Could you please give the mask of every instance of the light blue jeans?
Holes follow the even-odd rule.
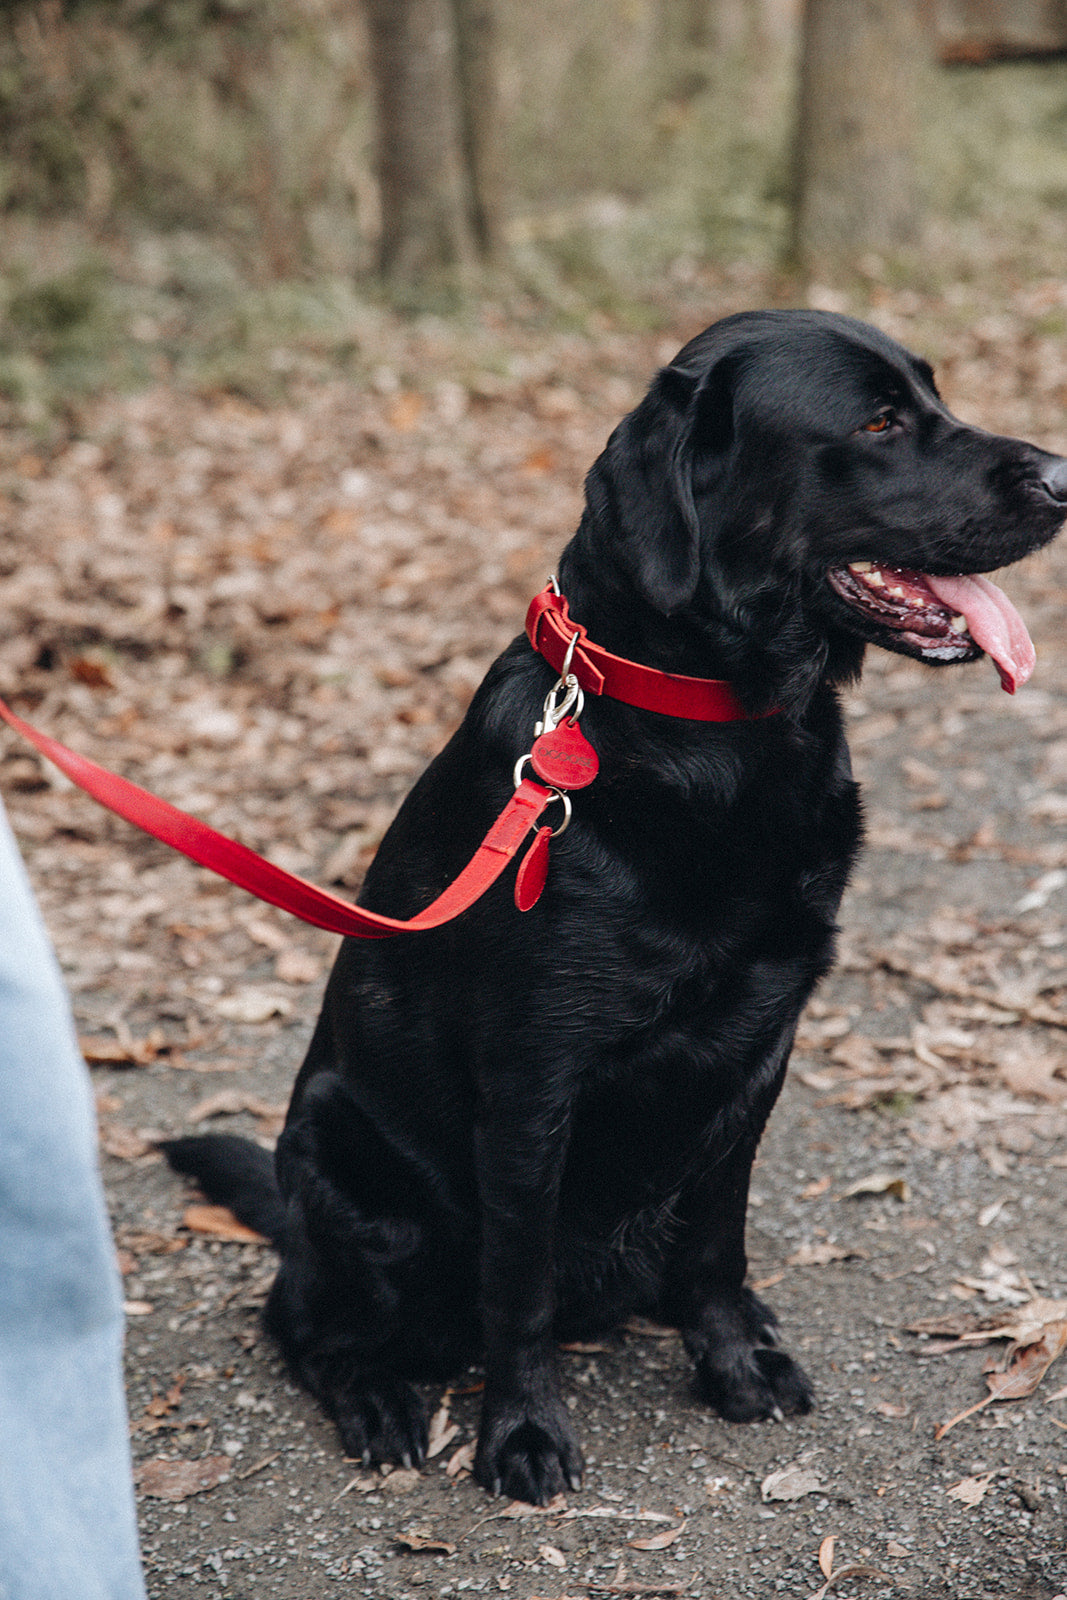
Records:
[[[136,1535],[126,1412],[121,1377],[122,1317],[118,1278],[96,1160],[95,1122],[87,1072],[78,1050],[62,981],[6,819],[0,807],[0,1600],[141,1600],[144,1594]]]

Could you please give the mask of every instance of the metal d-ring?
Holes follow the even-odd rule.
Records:
[[[565,683],[569,678],[573,656],[580,632],[576,630],[570,639],[560,671],[560,680]]]
[[[552,832],[551,837],[555,838],[561,835],[569,825],[572,815],[572,805],[569,795],[565,792],[553,787],[550,792],[552,800],[559,800],[565,810],[563,820],[557,828]],[[518,788],[522,780],[523,767],[531,759],[530,752],[520,757],[515,766],[513,775],[514,779],[514,788]]]
[[[570,823],[572,815],[572,804],[569,796],[566,792],[556,789],[552,789],[552,798],[560,801],[564,808],[563,820],[551,834],[550,838],[558,838],[566,829]]]

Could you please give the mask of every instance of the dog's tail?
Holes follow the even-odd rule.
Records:
[[[272,1154],[249,1140],[231,1135],[220,1134],[187,1137],[160,1141],[159,1146],[173,1169],[196,1180],[210,1201],[228,1207],[240,1222],[262,1234],[277,1247],[281,1245],[285,1229],[285,1205],[276,1179]]]

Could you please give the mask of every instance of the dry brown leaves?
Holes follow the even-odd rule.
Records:
[[[264,1101],[260,1096],[235,1090],[222,1090],[209,1095],[192,1107],[188,1113],[188,1121],[193,1124],[224,1115],[234,1115],[244,1112],[251,1113],[256,1120],[258,1134],[272,1136],[279,1133],[284,1120],[286,1109],[284,1104]]]
[[[942,1353],[1001,1340],[1008,1340],[1008,1348],[999,1360],[986,1363],[987,1395],[939,1426],[934,1435],[939,1440],[958,1424],[993,1403],[1027,1398],[1033,1394],[1051,1366],[1067,1348],[1067,1301],[1034,1297],[1019,1307],[982,1318],[961,1314],[925,1319],[908,1327],[910,1332],[928,1336],[942,1336],[942,1341],[926,1347],[932,1352]]]
[[[865,1563],[855,1563],[840,1567],[835,1567],[834,1562],[836,1543],[836,1536],[830,1535],[823,1539],[819,1547],[817,1559],[819,1568],[825,1580],[821,1587],[810,1596],[808,1600],[821,1600],[838,1582],[847,1578],[868,1577],[885,1578],[885,1574]]]
[[[867,949],[856,935],[847,943],[846,964],[877,982],[880,973],[905,981],[919,1016],[906,1035],[877,1035],[861,1032],[849,1011],[816,1002],[805,1016],[798,1033],[799,1077],[831,1102],[855,1109],[881,1104],[912,1108],[908,1132],[925,1148],[946,1149],[962,1144],[1019,1153],[1030,1149],[1036,1137],[1050,1140],[1067,1138],[1067,972],[1055,933],[1042,945],[1025,926],[984,927],[975,919],[938,915],[896,937],[891,946]]]
[[[159,1458],[143,1462],[135,1471],[136,1486],[142,1495],[174,1501],[181,1501],[213,1489],[230,1479],[232,1459],[224,1455],[214,1455],[192,1460],[178,1460],[167,1458]]]
[[[782,1468],[776,1469],[765,1477],[761,1484],[761,1498],[765,1501],[794,1501],[811,1494],[823,1492],[824,1485],[810,1464],[811,1454],[807,1453],[801,1459]]]

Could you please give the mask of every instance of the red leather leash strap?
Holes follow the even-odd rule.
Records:
[[[0,716],[90,796],[134,825],[259,898],[328,931],[360,938],[385,938],[403,932],[427,931],[450,921],[475,902],[502,873],[547,806],[556,798],[551,788],[524,778],[465,868],[436,900],[410,920],[395,919],[360,908],[281,868],[178,808],[71,750],[23,721],[0,699]]]
[[[365,910],[285,870],[176,807],[65,746],[21,719],[0,699],[0,717],[94,799],[135,826],[263,900],[328,931],[359,938],[382,938],[440,927],[470,907],[497,880],[552,800],[562,799],[569,817],[568,789],[584,787],[596,777],[596,754],[577,730],[576,720],[561,723],[569,698],[548,724],[548,708],[557,692],[574,679],[584,692],[607,695],[639,708],[701,721],[732,721],[749,716],[726,681],[667,674],[615,656],[590,641],[584,628],[570,620],[566,601],[550,584],[530,605],[526,627],[532,644],[562,676],[546,703],[546,728],[519,767],[528,759],[549,784],[518,776],[514,793],[459,876],[425,909],[407,921]],[[535,904],[547,874],[549,828],[542,827],[518,874],[515,899],[521,911]]]
[[[532,645],[557,672],[561,671],[576,636],[569,669],[585,693],[606,696],[640,709],[691,720],[720,722],[748,719],[753,715],[744,708],[728,681],[670,674],[615,655],[590,641],[583,626],[570,618],[566,599],[551,584],[534,597],[527,614],[526,631]]]

